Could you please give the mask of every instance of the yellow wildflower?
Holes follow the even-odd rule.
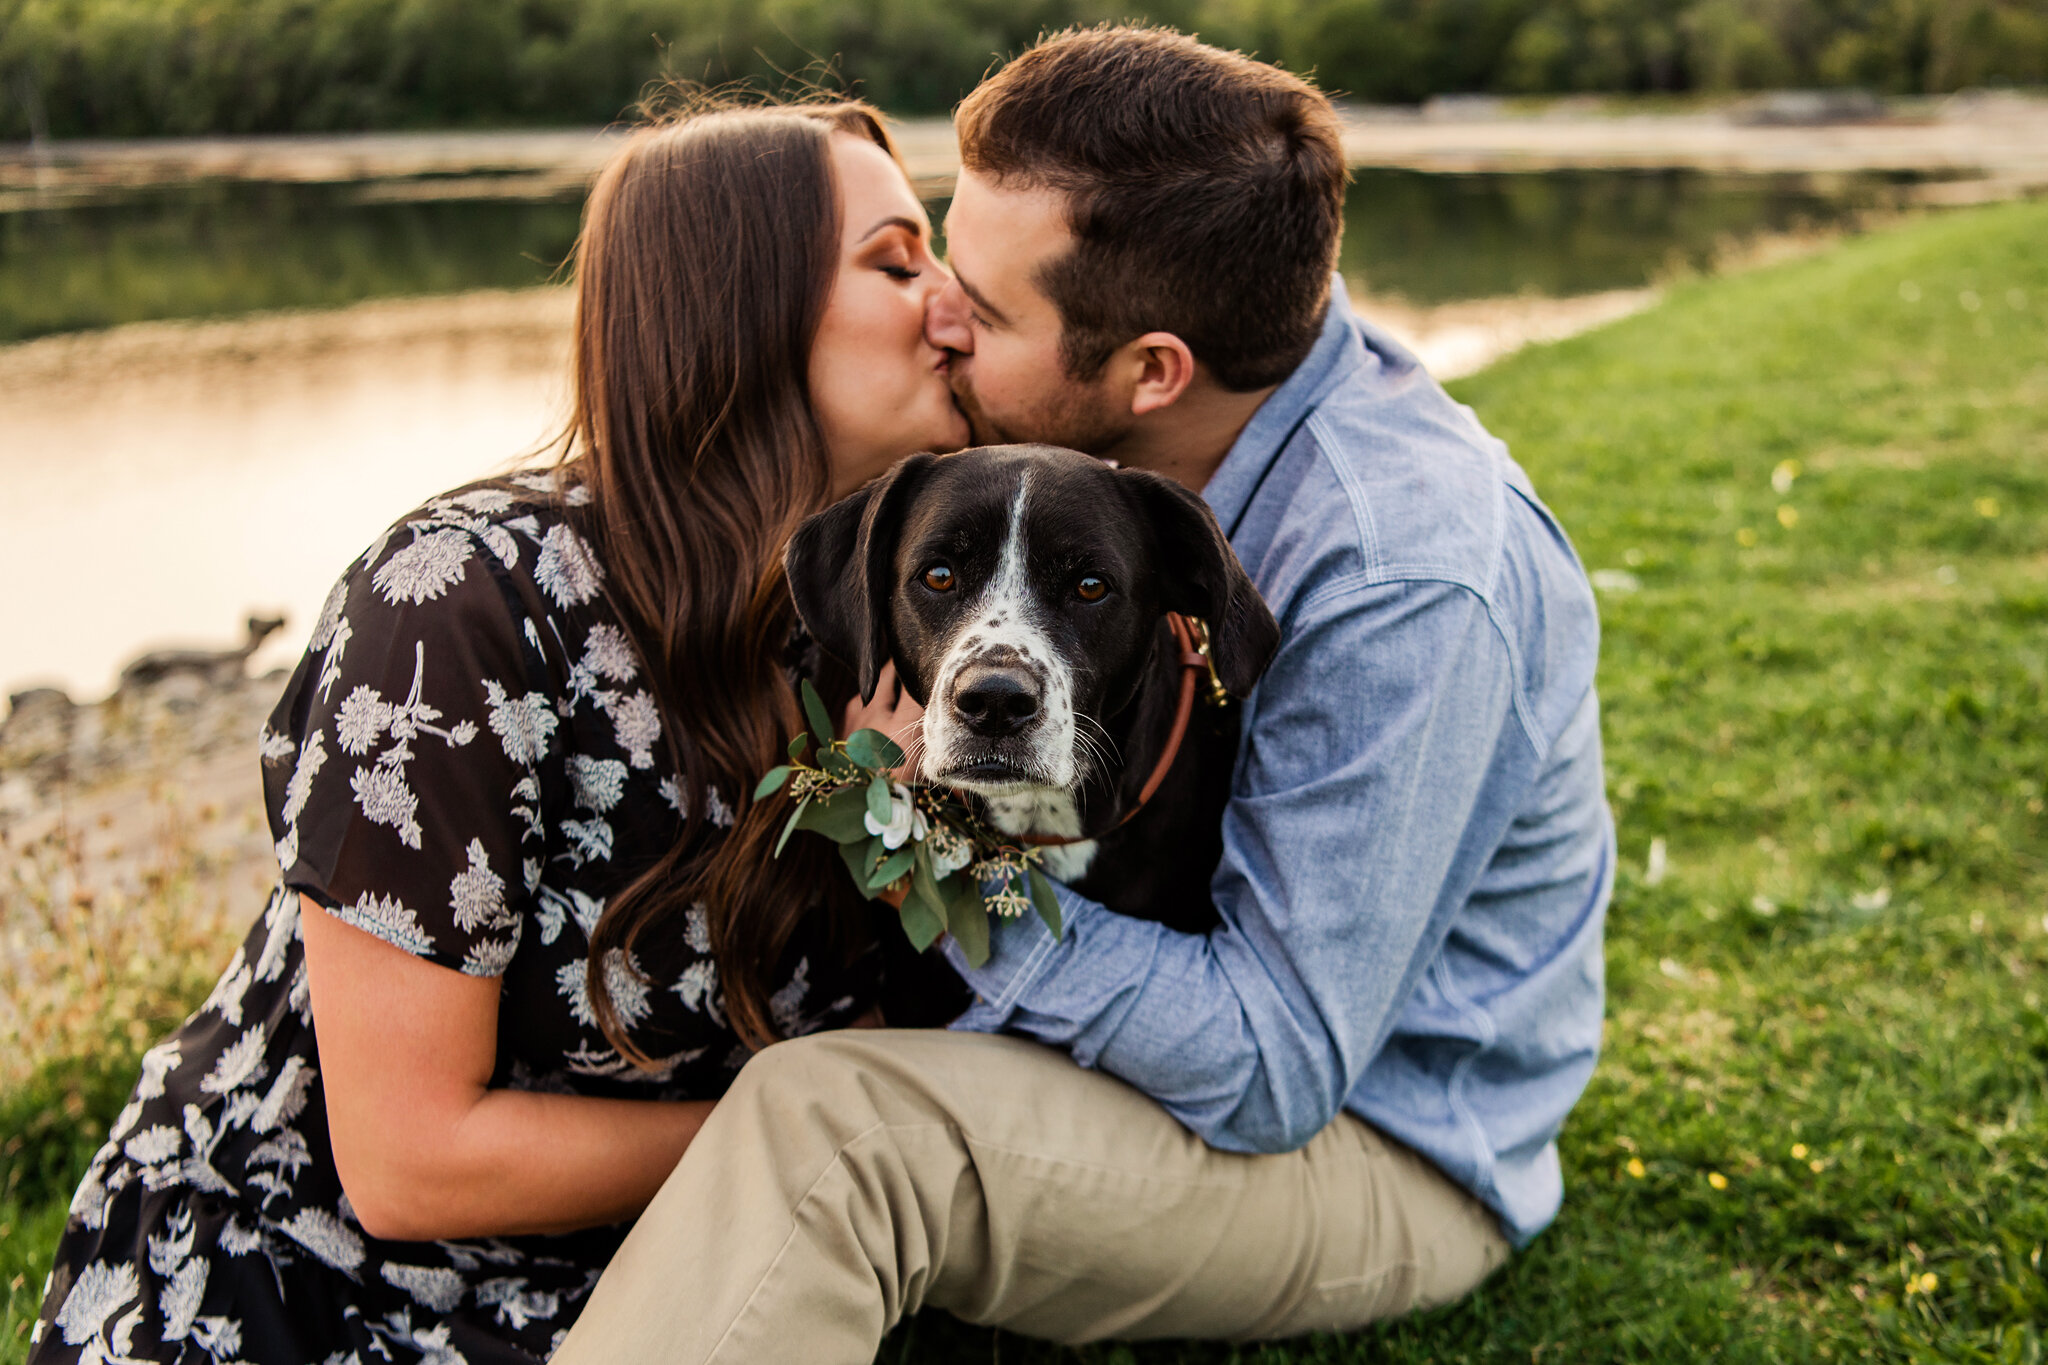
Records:
[[[1983,518],[1994,519],[2000,515],[2000,505],[1997,498],[1988,496],[1976,498],[1973,505],[1978,515]]]
[[[1912,1281],[1912,1288],[1923,1294],[1932,1294],[1937,1288],[1939,1284],[1939,1276],[1934,1272],[1929,1271],[1922,1274]]]
[[[1796,1160],[1804,1160],[1807,1156],[1809,1150],[1805,1143],[1795,1142],[1790,1149],[1790,1155]]]
[[[1718,1191],[1727,1189],[1729,1184],[1727,1177],[1718,1171],[1711,1171],[1707,1173],[1707,1181],[1712,1188]]]
[[[1788,504],[1783,504],[1777,510],[1777,519],[1783,528],[1790,529],[1796,526],[1799,520],[1799,513],[1796,508]]]
[[[1643,1179],[1646,1175],[1646,1168],[1643,1162],[1638,1158],[1631,1158],[1625,1168],[1631,1177],[1637,1179]]]

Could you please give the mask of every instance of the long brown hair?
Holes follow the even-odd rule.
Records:
[[[831,484],[824,442],[808,401],[808,357],[838,269],[839,212],[828,139],[849,132],[896,153],[876,111],[844,101],[780,106],[703,106],[637,132],[600,175],[587,202],[575,257],[574,409],[563,463],[592,496],[575,514],[606,567],[618,606],[651,672],[670,754],[684,788],[685,830],[667,853],[610,900],[591,934],[587,984],[599,1027],[622,1056],[647,1067],[650,1056],[630,1038],[610,992],[607,963],[654,925],[675,925],[694,903],[704,905],[729,1020],[756,1047],[776,1037],[766,986],[798,922],[830,882],[807,840],[771,858],[777,810],[749,800],[754,784],[802,726],[784,666],[795,617],[781,568],[781,549],[800,520],[828,504]],[[723,839],[700,840],[713,788],[735,807],[735,825]]]

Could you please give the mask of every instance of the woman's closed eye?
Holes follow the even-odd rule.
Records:
[[[886,264],[879,267],[880,272],[896,280],[908,282],[917,278],[924,272],[908,265],[894,264]]]

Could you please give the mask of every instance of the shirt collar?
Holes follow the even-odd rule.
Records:
[[[1341,276],[1334,277],[1320,336],[1306,358],[1257,409],[1202,492],[1227,534],[1233,533],[1266,474],[1298,428],[1336,383],[1379,358],[1364,342]]]

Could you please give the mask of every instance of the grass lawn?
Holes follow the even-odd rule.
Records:
[[[2048,390],[2048,203],[1932,217],[1752,274],[1679,286],[1660,308],[1595,334],[1518,356],[1455,388],[1513,446],[1606,584],[1602,693],[1623,863],[1611,918],[1607,1055],[1563,1138],[1568,1204],[1558,1223],[1468,1303],[1372,1333],[1257,1348],[1167,1345],[1065,1351],[925,1315],[890,1338],[881,1359],[892,1362],[1281,1363],[1451,1360],[1892,1359],[2041,1360],[2048,1313],[2048,1012]],[[121,1063],[66,1071],[0,1107],[0,1134],[53,1109],[69,1116],[6,1146],[0,1217],[0,1279],[14,1277],[0,1362],[14,1362],[88,1124],[109,1118],[127,1089]]]

